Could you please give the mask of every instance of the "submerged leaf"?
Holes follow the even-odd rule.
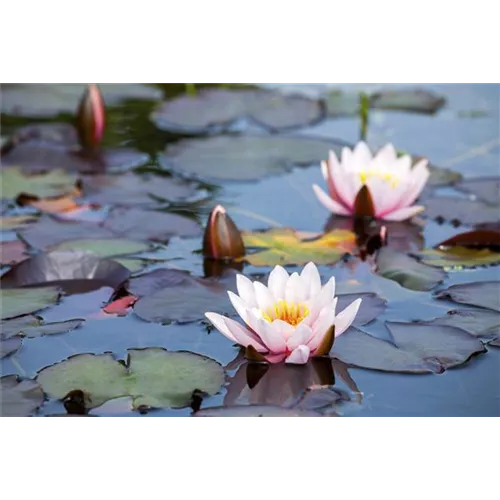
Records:
[[[476,338],[463,330],[449,326],[422,325],[417,323],[386,323],[395,343],[379,339],[353,328],[337,338],[332,355],[349,365],[370,369],[393,372],[414,373],[426,373],[430,372],[439,373],[468,361],[473,355],[485,352],[483,344]]]
[[[183,95],[163,103],[152,113],[151,118],[159,128],[176,132],[188,132],[192,134],[202,134],[214,130],[228,130],[237,119],[248,118],[272,130],[278,130],[307,125],[321,118],[322,112],[319,102],[300,96],[285,96],[281,93],[261,89],[251,90],[233,90],[215,88],[201,90],[195,97]]]
[[[17,375],[9,375],[0,378],[0,392],[1,396],[0,407],[0,416],[5,417],[25,417],[30,415],[44,403],[44,395],[42,390],[38,384],[31,380],[20,380]]]
[[[319,236],[315,239],[302,239],[300,233],[288,228],[282,229],[271,229],[266,231],[250,233],[246,232],[242,233],[244,243],[247,250],[252,247],[263,250],[245,256],[244,260],[255,266],[268,266],[293,264],[302,265],[312,261],[318,265],[335,263],[347,252],[351,251],[355,246],[355,234],[346,230],[335,230]]]
[[[443,271],[420,263],[405,254],[394,251],[391,247],[383,247],[378,251],[376,259],[378,273],[385,278],[393,280],[397,282],[406,288],[419,291],[425,291],[430,290],[443,281],[446,275]]]
[[[5,289],[3,284],[0,290],[1,319],[13,318],[41,310],[46,308],[56,303],[59,298],[59,290],[55,287],[47,287],[32,289]]]
[[[458,303],[476,306],[482,308],[491,309],[495,311],[500,311],[500,281],[489,281],[485,282],[476,282],[453,285],[445,290],[437,292],[435,296],[438,299],[442,299],[451,300]]]
[[[109,400],[126,396],[132,396],[134,410],[144,406],[158,408],[170,407],[179,408],[188,405],[194,390],[198,390],[211,395],[217,393],[224,381],[224,371],[218,363],[209,358],[189,352],[171,352],[161,348],[130,349],[126,365],[118,362],[109,354],[96,355],[90,354],[80,354],[41,370],[36,379],[50,397],[62,399],[74,390],[83,391],[86,410],[99,406]]]

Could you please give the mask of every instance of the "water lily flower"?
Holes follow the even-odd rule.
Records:
[[[203,253],[205,257],[221,260],[238,258],[245,255],[245,247],[240,232],[232,219],[227,213],[223,206],[217,205],[210,214],[204,235],[203,244]]]
[[[276,266],[270,273],[267,286],[257,281],[253,282],[242,275],[237,275],[237,287],[239,296],[228,290],[229,299],[245,325],[219,314],[208,312],[204,315],[220,332],[232,341],[246,348],[247,357],[277,363],[284,360],[288,363],[305,364],[311,356],[323,356],[329,353],[335,338],[345,332],[352,323],[359,309],[361,299],[357,299],[341,312],[336,315],[335,280],[333,276],[323,287],[317,267],[311,261],[303,269],[300,275],[296,272],[291,275],[281,266]]]
[[[408,219],[424,210],[423,206],[413,205],[423,189],[430,174],[427,166],[428,160],[422,159],[412,169],[412,161],[409,155],[398,156],[392,144],[385,145],[373,156],[365,142],[359,142],[353,150],[343,147],[340,162],[335,153],[330,151],[328,161],[322,163],[322,172],[328,187],[329,195],[315,183],[313,189],[320,202],[333,213],[341,215],[354,215],[369,216],[391,221],[399,221]]]
[[[104,133],[105,119],[105,112],[104,103],[99,89],[96,84],[89,84],[82,97],[76,115],[76,124],[80,145],[87,149],[95,149],[101,141]]]

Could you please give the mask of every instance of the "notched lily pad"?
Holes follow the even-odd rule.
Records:
[[[161,348],[152,348],[143,349],[129,349],[127,363],[120,363],[109,354],[96,355],[90,354],[79,354],[40,371],[37,377],[38,382],[50,397],[63,399],[73,391],[83,391],[85,410],[100,406],[108,400],[128,396],[133,397],[133,410],[144,407],[161,408],[180,408],[189,404],[193,391],[198,390],[211,395],[217,393],[224,382],[224,371],[218,363],[209,358],[189,352],[171,352]]]
[[[331,355],[350,365],[382,371],[410,373],[440,373],[449,368],[457,366],[466,362],[474,355],[485,352],[483,344],[476,338],[463,330],[449,326],[423,325],[415,323],[394,323],[385,323],[393,337],[394,343],[379,339],[354,328],[337,338]]]
[[[44,393],[38,384],[32,380],[20,380],[17,375],[9,375],[0,378],[0,392],[1,396],[0,405],[0,415],[3,417],[25,417],[30,415],[42,405],[44,401]]]
[[[334,263],[355,247],[356,237],[353,232],[345,230],[335,230],[314,238],[303,238],[301,234],[290,228],[283,228],[251,233],[242,232],[243,241],[247,250],[254,248],[258,250],[254,253],[249,253],[241,259],[255,266],[269,266],[295,264],[302,265],[312,261],[319,265]]]
[[[340,148],[345,143],[300,137],[280,136],[242,136],[219,136],[202,139],[187,139],[168,146],[165,152],[159,159],[161,165],[166,169],[170,169],[186,176],[212,181],[253,181],[268,176],[283,174],[295,166],[307,166],[320,163],[327,155],[331,148],[340,154]]]
[[[0,278],[1,286],[10,288],[19,287],[26,287],[46,285],[57,286],[65,290],[68,294],[77,292],[81,293],[85,291],[95,290],[104,287],[116,288],[130,276],[130,272],[123,266],[111,260],[101,259],[97,254],[90,252],[68,250],[37,254],[29,259],[13,267]]]
[[[457,303],[475,306],[482,308],[490,309],[496,311],[500,311],[500,281],[489,281],[485,282],[476,282],[453,285],[445,290],[437,292],[434,296],[438,299],[442,299],[451,300]]]
[[[163,103],[152,113],[151,118],[156,125],[162,129],[177,132],[186,132],[192,134],[201,134],[213,131],[228,130],[235,121],[242,118],[248,118],[272,130],[280,130],[308,125],[322,118],[322,110],[319,102],[300,96],[285,96],[281,93],[259,89],[253,90],[233,90],[213,88],[200,90],[196,96],[183,95]]]
[[[439,269],[422,264],[405,254],[399,253],[389,247],[383,247],[378,252],[376,257],[377,269],[378,273],[385,278],[390,279],[409,289],[419,291],[424,291],[431,290],[445,279],[446,273]]]
[[[2,287],[0,290],[1,316],[2,320],[16,317],[42,310],[54,304],[58,301],[60,294],[58,288],[54,287],[46,287],[34,289],[6,289],[2,282]]]

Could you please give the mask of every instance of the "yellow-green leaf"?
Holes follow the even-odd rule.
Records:
[[[484,265],[493,265],[500,264],[500,253],[492,251],[488,249],[479,249],[458,246],[445,249],[426,249],[422,251],[417,255],[423,263],[436,267],[455,269],[460,268],[474,267]]]

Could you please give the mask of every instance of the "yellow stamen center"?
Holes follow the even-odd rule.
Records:
[[[270,323],[277,319],[279,319],[288,323],[293,326],[295,326],[301,322],[310,312],[307,306],[303,303],[288,302],[284,300],[279,300],[270,307],[263,311],[263,318]]]
[[[388,182],[391,188],[396,188],[400,181],[399,176],[398,176],[391,172],[378,170],[378,169],[364,169],[359,172],[359,177],[362,183],[366,185],[367,181],[374,177],[384,181]]]

